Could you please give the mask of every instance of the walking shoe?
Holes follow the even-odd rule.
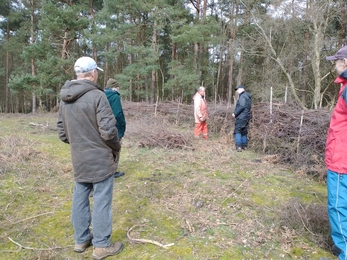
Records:
[[[94,247],[93,253],[92,256],[94,260],[101,260],[106,258],[106,257],[115,255],[121,252],[124,246],[123,245],[121,242],[117,242],[113,244],[112,244],[109,246],[104,248],[100,247]]]
[[[236,150],[238,152],[242,152],[242,148],[241,147],[237,147]]]
[[[241,149],[243,150],[247,150],[247,146],[242,146]]]
[[[122,176],[126,173],[122,172],[117,172],[114,174],[114,178],[117,178]]]
[[[339,256],[342,251],[341,249],[334,244],[332,247],[332,251],[335,256]]]
[[[90,239],[84,243],[82,244],[75,244],[74,248],[74,252],[81,253],[85,251],[86,249],[87,248],[92,245],[93,234],[91,232],[90,237]]]

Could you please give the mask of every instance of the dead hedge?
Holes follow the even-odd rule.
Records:
[[[313,175],[323,180],[325,174],[324,155],[326,135],[330,120],[331,112],[325,109],[313,110],[304,110],[293,105],[280,103],[273,104],[271,115],[270,112],[270,103],[263,102],[252,105],[252,116],[249,129],[249,148],[263,154],[276,156],[278,163],[291,165],[300,173]],[[127,118],[135,119],[136,124],[127,126],[127,133],[138,138],[140,147],[153,147],[157,146],[170,149],[192,149],[192,142],[194,122],[193,115],[193,105],[174,102],[163,102],[155,104],[127,102],[123,103],[123,109]],[[235,108],[227,108],[226,104],[209,104],[210,119],[208,123],[210,136],[230,145],[234,149],[233,131],[234,127],[234,120],[231,115]],[[175,126],[186,131],[176,131],[171,126]]]
[[[269,103],[260,103],[253,106],[250,132],[251,145],[254,150],[258,152],[262,152],[266,154],[279,154],[279,162],[294,166],[297,170],[319,177],[320,179],[324,177],[326,171],[324,163],[324,156],[326,136],[330,121],[331,111],[323,109],[315,110],[302,110],[295,106],[284,104],[276,104],[273,106],[272,115],[269,114]]]

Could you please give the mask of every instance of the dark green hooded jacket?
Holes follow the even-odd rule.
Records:
[[[105,88],[104,92],[105,92],[106,95],[112,109],[114,116],[116,120],[116,126],[118,130],[118,135],[120,139],[123,137],[126,129],[126,123],[122,108],[119,92],[109,88]]]

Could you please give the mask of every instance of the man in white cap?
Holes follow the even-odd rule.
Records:
[[[332,114],[328,131],[326,143],[325,157],[325,161],[327,169],[327,179],[326,179],[328,195],[328,213],[331,231],[331,236],[334,243],[332,252],[340,259],[347,259],[347,148],[347,86],[347,46],[346,46],[339,49],[335,55],[326,57],[327,60],[333,62],[338,76],[335,80],[335,82],[340,88],[336,105]]]
[[[70,144],[75,183],[72,206],[72,222],[74,230],[75,245],[74,251],[80,253],[85,251],[93,243],[93,259],[98,260],[117,254],[123,249],[123,245],[120,241],[111,245],[110,241],[112,230],[112,202],[114,179],[114,174],[117,169],[117,158],[121,147],[116,126],[116,122],[111,108],[104,92],[97,84],[98,70],[102,71],[91,57],[81,57],[76,61],[74,68],[78,80],[66,81],[60,92],[61,100],[57,125],[59,138],[64,142]],[[93,188],[94,202],[93,211],[91,214],[90,207],[89,194]],[[89,230],[92,223],[93,233]]]

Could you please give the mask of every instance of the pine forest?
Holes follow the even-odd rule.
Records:
[[[117,79],[122,88],[122,98],[134,102],[176,101],[189,104],[198,86],[206,86],[207,100],[212,103],[225,103],[229,107],[235,103],[235,87],[243,83],[251,93],[254,102],[286,102],[295,104],[304,110],[309,109],[331,108],[335,103],[338,90],[334,83],[336,74],[332,65],[325,57],[333,54],[346,43],[347,5],[345,0],[136,0],[0,0],[0,7],[0,107],[0,113],[34,113],[38,111],[55,111],[59,103],[59,92],[65,81],[75,78],[73,64],[80,56],[91,56],[105,72],[99,74],[99,85],[104,87],[110,77]]]

